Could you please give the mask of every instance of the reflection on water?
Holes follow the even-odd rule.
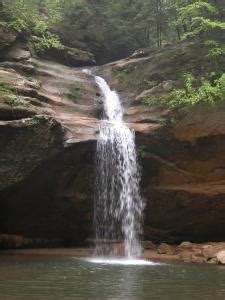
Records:
[[[141,299],[160,300],[204,300],[225,300],[225,268],[221,266],[181,264],[156,264],[144,265],[108,264],[104,261],[99,263],[82,260],[71,257],[35,256],[6,256],[2,255],[0,258],[0,299],[3,300],[37,300],[41,299],[46,300],[99,299],[122,299],[137,300]]]

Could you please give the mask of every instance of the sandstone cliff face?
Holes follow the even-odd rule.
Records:
[[[32,58],[30,54],[24,57],[24,51],[30,51],[20,44],[8,51],[7,60],[0,62],[0,160],[1,164],[0,173],[0,233],[26,237],[27,238],[3,239],[0,247],[13,247],[74,244],[83,242],[87,236],[91,236],[92,222],[93,192],[94,170],[93,165],[95,148],[96,132],[98,121],[98,91],[93,78],[85,73],[80,69],[75,69],[51,62]]]
[[[173,85],[178,87],[182,70],[191,71],[195,74],[203,72],[203,68],[213,69],[210,62],[205,62],[205,54],[207,50],[201,45],[192,45],[185,42],[177,46],[172,46],[155,53],[148,53],[143,57],[123,60],[102,67],[99,72],[109,79],[112,85],[116,87],[124,97],[124,104],[126,108],[126,120],[131,123],[140,122],[143,130],[136,134],[139,156],[142,167],[142,183],[144,195],[146,199],[144,238],[158,241],[179,242],[185,240],[198,241],[221,240],[225,239],[225,157],[224,153],[225,147],[225,103],[218,107],[199,105],[189,108],[184,108],[177,110],[170,110],[157,106],[148,106],[143,103],[144,98],[157,94],[162,95],[169,92]],[[145,86],[145,80],[158,80],[158,85],[150,89]]]
[[[27,237],[18,243],[9,242],[11,247],[50,245],[78,245],[93,236],[92,216],[93,212],[94,163],[95,149],[101,103],[101,97],[92,77],[81,70],[68,67],[48,61],[32,58],[28,48],[20,44],[8,54],[0,64],[0,233]],[[137,148],[142,169],[142,185],[143,195],[146,199],[144,238],[149,240],[175,242],[186,240],[196,241],[221,240],[225,239],[225,155],[225,116],[224,107],[212,107],[200,106],[173,111],[156,106],[148,106],[143,103],[144,96],[159,93],[166,93],[174,86],[179,85],[180,68],[193,68],[194,72],[200,72],[201,62],[185,43],[155,53],[147,52],[146,56],[130,58],[100,67],[97,72],[105,77],[122,96],[125,112],[125,120],[136,132]],[[159,84],[151,90],[146,85],[145,80],[158,80]],[[178,71],[173,70],[175,62]]]

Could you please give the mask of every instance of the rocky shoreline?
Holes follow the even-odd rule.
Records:
[[[161,245],[156,245],[151,242],[145,242],[145,250],[143,254],[143,258],[150,259],[168,260],[179,261],[190,263],[198,263],[221,264],[225,264],[225,242],[217,242],[199,243],[183,242],[178,245],[171,245],[164,243],[159,244]]]
[[[172,261],[190,263],[225,264],[225,242],[217,242],[199,243],[183,242],[178,245],[171,245],[166,243],[156,244],[151,241],[143,241],[143,252],[141,258],[144,259],[156,261],[165,261],[169,262]],[[65,248],[56,245],[60,241],[43,241],[45,240],[30,241],[19,236],[9,237],[8,235],[8,246],[11,245],[11,249],[1,247],[0,255],[50,255],[86,257],[94,254],[94,247],[92,246],[87,247]],[[122,253],[123,245],[119,243],[114,247],[117,247],[118,257]],[[1,235],[0,243],[4,239]],[[7,236],[5,234],[5,242]]]

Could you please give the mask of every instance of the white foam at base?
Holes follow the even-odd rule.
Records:
[[[96,258],[86,258],[85,261],[92,263],[98,264],[117,265],[123,265],[127,266],[131,265],[140,266],[149,266],[160,265],[160,263],[156,263],[151,261],[139,259],[132,259],[116,258],[112,258],[98,257]]]

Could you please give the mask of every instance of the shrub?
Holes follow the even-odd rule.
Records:
[[[149,98],[144,100],[145,104],[152,105],[160,105],[172,108],[183,106],[193,106],[201,102],[206,104],[215,105],[225,100],[225,73],[218,79],[211,83],[210,81],[206,80],[202,80],[198,86],[197,81],[192,74],[189,73],[184,75],[183,82],[184,80],[184,88],[173,91],[169,94],[160,98],[160,97]]]
[[[43,33],[41,37],[36,41],[34,42],[35,50],[39,53],[41,53],[48,49],[52,48],[61,49],[63,48],[63,46],[60,41],[57,35],[53,34],[48,31],[44,33]]]
[[[146,83],[149,88],[151,88],[157,85],[159,82],[155,80],[145,80],[144,82]]]

